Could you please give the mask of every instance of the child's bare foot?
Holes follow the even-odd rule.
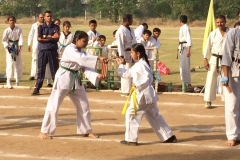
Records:
[[[38,137],[40,137],[40,138],[45,140],[52,139],[52,137],[45,133],[43,133],[41,132]]]
[[[226,142],[227,146],[235,146],[236,144],[236,140],[229,140]]]
[[[84,137],[97,138],[99,138],[99,135],[91,133],[87,134],[84,134]]]

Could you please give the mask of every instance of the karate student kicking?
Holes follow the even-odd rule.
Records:
[[[219,75],[221,75],[221,67],[222,51],[223,43],[227,35],[228,30],[229,30],[226,26],[225,28],[226,20],[225,16],[221,15],[220,15],[216,17],[216,21],[217,29],[216,29],[210,33],[206,43],[206,47],[204,53],[204,66],[207,71],[208,69],[207,75],[205,88],[204,97],[204,101],[206,102],[205,107],[208,108],[212,108],[212,101],[216,99],[217,85],[217,80]]]
[[[12,87],[11,82],[11,78],[13,78],[14,77],[16,81],[16,86],[20,85],[19,84],[19,82],[22,77],[22,58],[21,51],[23,44],[23,38],[22,29],[15,25],[16,22],[16,18],[13,16],[9,16],[7,19],[9,26],[8,28],[4,30],[2,40],[3,45],[6,52],[6,68],[7,84],[7,88],[11,89]]]
[[[239,66],[240,68],[240,27],[236,27],[236,28],[229,30],[229,31],[226,35],[226,40],[224,44],[223,51],[222,64],[223,72],[223,76],[221,79],[221,81],[224,87],[225,105],[225,118],[226,132],[227,140],[228,140],[226,144],[229,146],[234,146],[238,143],[239,145],[240,141],[240,77],[239,75],[240,71]]]
[[[192,42],[191,37],[190,30],[187,24],[187,16],[185,15],[181,15],[180,18],[180,25],[181,25],[179,33],[179,45],[178,47],[180,55],[180,77],[183,84],[186,84],[186,86],[191,86],[190,66],[190,62],[191,50]]]
[[[117,58],[117,62],[119,66],[116,72],[119,76],[127,78],[131,77],[133,80],[133,85],[130,92],[130,104],[128,108],[127,107],[128,104],[126,103],[122,112],[122,113],[126,113],[125,125],[126,124],[125,140],[121,141],[120,144],[131,145],[138,145],[138,136],[139,128],[143,115],[151,126],[154,131],[162,142],[169,143],[173,143],[177,142],[176,136],[172,132],[170,128],[167,124],[164,119],[159,113],[157,105],[158,98],[157,94],[152,86],[153,78],[153,74],[150,68],[149,62],[143,45],[139,43],[132,45],[131,51],[131,55],[132,59],[136,62],[132,68],[128,69],[124,67],[125,60],[121,58]]]
[[[102,75],[95,72],[95,66],[98,60],[105,61],[107,58],[87,55],[83,49],[87,46],[88,42],[88,36],[86,32],[82,31],[76,31],[74,36],[73,43],[67,46],[63,54],[62,58],[60,62],[60,66],[56,74],[53,88],[51,94],[47,103],[46,109],[42,124],[41,131],[39,137],[43,139],[49,139],[53,138],[49,135],[53,135],[57,126],[57,120],[59,107],[67,94],[71,100],[76,108],[77,121],[76,119],[77,126],[77,134],[82,134],[87,137],[96,138],[100,137],[97,135],[92,133],[91,122],[91,117],[90,113],[89,104],[84,87],[81,82],[81,72],[83,72],[88,79],[93,85],[98,84],[99,79],[104,78]]]

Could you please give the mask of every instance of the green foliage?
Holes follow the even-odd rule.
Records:
[[[181,14],[186,14],[189,18],[190,22],[199,19],[205,19],[207,15],[210,2],[210,0],[0,0],[0,15],[15,15],[16,17],[31,16],[35,15],[38,13],[50,10],[54,13],[54,17],[69,17],[84,16],[84,10],[92,14],[101,14],[101,18],[107,18],[114,22],[118,22],[122,15],[128,13],[132,14],[138,18],[154,18],[158,17],[164,20],[170,19],[178,19]],[[237,17],[236,14],[240,5],[240,0],[214,0],[214,4],[215,14],[219,15],[220,14],[226,15],[229,18],[233,18]]]
[[[240,7],[240,1],[238,0],[217,0],[215,1],[214,2],[214,6],[216,10],[215,14],[220,15],[220,14],[224,15],[228,18],[236,18],[237,16],[237,12]]]

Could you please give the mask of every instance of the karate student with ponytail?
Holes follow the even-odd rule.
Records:
[[[43,139],[51,139],[53,138],[49,135],[53,135],[57,126],[57,120],[59,107],[67,94],[71,100],[76,108],[76,116],[77,130],[77,134],[82,134],[86,137],[96,138],[100,137],[97,135],[92,133],[91,122],[91,118],[88,99],[87,98],[85,90],[81,82],[81,72],[83,72],[90,82],[91,81],[94,85],[98,84],[99,79],[105,78],[102,75],[95,72],[95,66],[98,60],[104,61],[108,60],[104,57],[102,57],[87,55],[83,49],[87,46],[88,42],[88,36],[86,32],[82,31],[76,31],[72,44],[68,45],[65,49],[62,57],[60,62],[60,66],[55,76],[54,85],[46,107],[45,113],[42,124],[41,131],[39,137]]]
[[[128,101],[125,104],[123,109],[122,114],[126,114],[125,122],[126,124],[125,140],[119,142],[126,145],[138,145],[138,136],[139,126],[144,115],[145,117],[160,140],[165,143],[173,143],[177,142],[176,136],[172,132],[170,128],[167,124],[164,119],[159,113],[157,105],[158,98],[157,94],[152,86],[153,78],[153,74],[150,68],[149,62],[143,45],[139,43],[132,45],[131,52],[131,56],[135,63],[130,69],[125,69],[124,66],[125,60],[121,58],[116,59],[119,66],[117,70],[116,69],[117,74],[123,78],[133,78],[133,85],[130,92],[130,105],[127,109]]]

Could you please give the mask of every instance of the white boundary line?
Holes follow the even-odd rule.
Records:
[[[184,142],[176,143],[164,143],[149,141],[139,141],[140,147],[142,143],[143,144],[148,144],[160,146],[174,146],[193,147],[197,147],[213,149],[226,149],[239,150],[240,148],[240,147],[237,146],[233,147],[222,146],[212,145],[201,145]],[[53,136],[54,139],[72,140],[83,141],[91,141],[108,142],[115,142],[120,144],[121,139],[109,139],[101,138],[101,137],[97,139],[87,138],[85,136],[85,138],[78,136],[80,137],[63,137],[64,135],[56,135],[55,137]],[[37,136],[27,135],[18,134],[0,133],[1,136],[6,136],[19,137],[23,137],[38,138]]]
[[[191,93],[175,92],[158,92],[158,94],[173,95],[183,95],[198,96],[203,96],[203,93]],[[118,90],[98,90],[98,91],[94,89],[86,89],[87,92],[110,92],[119,93],[122,91]],[[34,89],[34,87],[28,86],[15,86],[14,89]],[[7,89],[7,86],[5,85],[0,85],[0,88],[4,88]],[[52,88],[43,88],[45,87],[41,88],[43,90],[52,90]],[[219,96],[221,95],[216,95]]]
[[[181,126],[182,127],[176,126],[171,126],[171,129],[176,130],[182,131],[197,132],[225,132],[225,127],[216,127],[212,128],[208,127],[204,128],[203,127],[199,128],[196,124],[196,126],[187,127]],[[42,122],[42,118],[36,119],[30,118],[12,119],[14,118],[10,119],[4,117],[0,117],[0,121],[7,122],[18,122],[18,124],[21,123],[40,123]],[[125,124],[121,123],[123,124],[106,123],[102,122],[91,122],[91,125],[98,126],[118,127],[125,127]],[[59,125],[62,124],[76,125],[76,120],[71,120],[59,119],[58,122]],[[150,125],[146,124],[144,124],[139,127],[141,128],[150,128]],[[0,128],[1,130],[1,125]]]
[[[16,158],[20,158],[35,159],[39,159],[54,160],[59,160],[63,158],[65,159],[72,160],[76,160],[78,159],[74,159],[67,157],[56,157],[58,156],[54,157],[39,156],[35,156],[28,154],[22,154],[8,153],[1,151],[0,152],[0,157]],[[79,158],[81,158],[80,156]]]
[[[199,106],[203,106],[204,108],[204,103],[197,103],[199,104],[193,103],[186,103],[170,102],[161,102],[161,100],[156,104],[160,105],[177,106],[192,106],[194,107]],[[88,98],[88,101],[91,102],[96,102],[104,104],[124,104],[125,102],[125,100],[114,100],[104,99]],[[35,99],[40,100],[48,100],[49,97],[32,96],[0,96],[0,98],[11,99],[11,98],[18,99],[26,99],[37,100]],[[215,104],[213,106],[218,107],[222,107],[225,105],[223,104]],[[69,97],[66,96],[64,100],[70,100]]]

